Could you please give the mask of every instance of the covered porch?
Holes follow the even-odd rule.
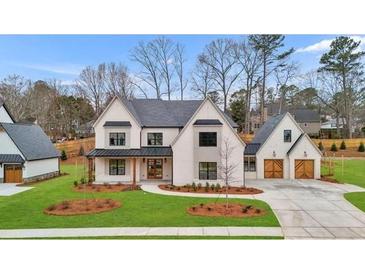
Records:
[[[173,177],[172,170],[173,161],[172,156],[172,151],[170,147],[143,147],[140,149],[95,149],[88,154],[88,170],[89,182],[102,183],[132,183],[163,182],[167,183],[172,182]]]

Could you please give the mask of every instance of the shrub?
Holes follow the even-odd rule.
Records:
[[[242,213],[247,213],[247,211],[248,211],[246,207],[242,207]]]
[[[215,186],[215,191],[218,192],[219,192],[219,191],[221,188],[220,184],[217,183]]]
[[[65,150],[62,150],[61,153],[61,160],[64,161],[68,159],[66,158],[68,158]]]
[[[320,151],[324,151],[324,147],[322,143],[323,142],[319,142],[318,147]]]
[[[209,190],[209,184],[207,181],[205,187],[205,192],[208,192]]]
[[[82,184],[85,184],[86,182],[85,178],[83,176],[80,180],[81,185]]]
[[[213,209],[210,207],[208,207],[207,210],[210,211]]]
[[[193,182],[192,185],[193,190],[196,191],[197,189],[195,182]]]
[[[62,209],[68,209],[69,207],[69,202],[68,201],[64,201],[60,204],[62,205]]]
[[[202,203],[200,203],[200,207],[203,208],[204,204]]]
[[[52,211],[56,209],[56,205],[50,205],[47,209],[48,211]]]
[[[337,147],[335,143],[333,143],[330,150],[334,152],[338,151]]]
[[[73,183],[76,188],[78,186],[78,182],[75,180]]]
[[[215,187],[215,185],[213,183],[211,186],[211,190],[214,191]]]
[[[192,210],[195,211],[196,211],[196,207],[192,207]]]
[[[182,189],[179,187],[177,187],[177,190],[180,191]]]
[[[78,155],[80,156],[84,156],[85,154],[83,145],[81,145],[79,151]]]
[[[257,209],[254,211],[258,214],[261,213],[261,209]]]
[[[191,186],[190,184],[186,184],[185,186],[188,190],[189,188],[190,190]]]
[[[198,183],[197,186],[198,189],[201,189],[202,185],[201,183]]]
[[[360,142],[360,144],[358,150],[360,152],[365,152],[365,146],[363,142]]]
[[[346,145],[344,139],[341,143],[340,148],[342,150],[346,150]]]

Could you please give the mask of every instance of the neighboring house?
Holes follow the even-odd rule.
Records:
[[[296,121],[303,130],[307,134],[314,137],[318,137],[320,132],[321,126],[321,121],[319,113],[316,111],[302,107],[292,108],[283,107],[280,109],[279,103],[274,103],[270,104],[267,104],[264,109],[264,120],[265,122],[270,118],[278,114],[289,112],[291,113]],[[251,131],[255,134],[259,130],[261,126],[260,121],[260,112],[256,110],[251,112]]]
[[[293,116],[288,112],[273,116],[261,127],[250,144],[247,144],[244,155],[245,177],[255,179],[273,178],[296,179],[301,179],[320,178],[321,152],[295,120]]]
[[[159,181],[171,182],[176,185],[183,185],[192,183],[221,182],[220,175],[222,164],[221,153],[225,151],[224,147],[227,142],[232,150],[229,159],[229,163],[237,166],[234,170],[231,181],[243,182],[243,156],[245,145],[237,133],[237,125],[208,98],[204,100],[168,101],[153,99],[140,99],[126,100],[116,95],[94,123],[95,137],[95,148],[87,156],[91,164],[93,158],[95,167],[94,174],[96,183],[109,182],[107,183],[124,182]],[[90,180],[93,176],[89,172]]]
[[[0,183],[14,183],[29,182],[52,177],[59,174],[59,154],[43,131],[38,125],[30,124],[16,123],[3,102],[0,102]]]

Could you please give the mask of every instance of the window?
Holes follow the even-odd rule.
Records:
[[[204,147],[218,146],[217,145],[217,133],[215,132],[199,132],[199,146]]]
[[[256,170],[256,158],[254,157],[244,157],[244,170],[248,172],[255,172]]]
[[[200,162],[199,165],[199,179],[202,180],[216,180],[217,178],[217,163],[215,162]]]
[[[163,144],[163,134],[161,133],[148,133],[147,136],[147,141],[149,146],[162,146]]]
[[[291,130],[284,130],[284,142],[291,142]]]
[[[109,175],[125,175],[125,160],[123,159],[113,159],[109,160]]]
[[[125,133],[110,133],[109,136],[109,142],[110,146],[125,146]]]

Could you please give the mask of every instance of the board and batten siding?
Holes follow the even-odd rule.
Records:
[[[143,128],[141,132],[141,140],[142,142],[141,146],[148,146],[148,138],[147,140],[148,133],[162,133],[163,135],[163,146],[170,146],[173,141],[179,133],[179,128]]]
[[[58,158],[51,158],[49,159],[44,159],[31,161],[27,161],[24,163],[23,174],[23,178],[29,178],[59,171],[59,162]]]

